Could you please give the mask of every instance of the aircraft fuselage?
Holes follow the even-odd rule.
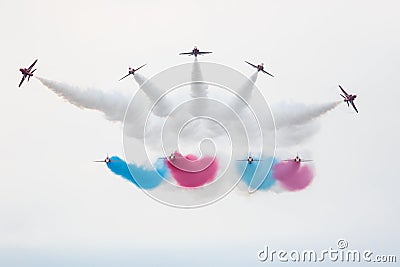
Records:
[[[350,101],[354,101],[357,96],[358,95],[349,95],[349,97],[348,95],[344,101],[346,102]]]
[[[21,68],[19,69],[22,74],[26,76],[33,76],[33,75],[28,69],[24,68]]]
[[[192,50],[192,53],[196,58],[199,53],[199,49],[196,48]]]

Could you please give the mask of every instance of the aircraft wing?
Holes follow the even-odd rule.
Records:
[[[301,162],[310,162],[314,160],[312,160],[301,160]]]
[[[248,161],[248,159],[244,159],[242,160],[235,160],[238,161]]]
[[[354,108],[357,113],[358,113],[358,111],[353,101],[350,101],[353,108]]]
[[[23,76],[20,82],[18,87],[20,87],[24,81],[26,77],[26,75],[23,75]]]
[[[198,52],[199,55],[209,54],[213,52]]]
[[[260,70],[263,72],[273,77],[275,77],[273,75],[269,73],[264,70]]]
[[[136,71],[140,69],[146,65],[145,63],[144,65],[143,65],[139,67],[134,71]]]
[[[120,81],[125,78],[129,76],[131,74],[129,73],[120,79],[118,80]]]
[[[179,53],[179,55],[193,55],[193,52],[182,52],[184,53]]]
[[[28,70],[30,71],[36,63],[38,60],[37,59],[30,65],[32,66],[29,66]]]
[[[95,162],[99,162],[106,163],[117,162],[115,160],[111,160],[108,162],[107,162],[104,160],[99,160],[97,161],[92,161]]]
[[[255,68],[259,68],[257,66],[247,61],[245,61],[245,62]]]
[[[339,87],[341,90],[345,95],[346,96],[348,96],[348,94],[339,84]]]

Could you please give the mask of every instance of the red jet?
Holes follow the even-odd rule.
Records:
[[[101,162],[110,163],[111,161],[110,156],[109,158],[108,153],[106,157],[104,160],[98,160],[93,162]]]
[[[27,68],[21,68],[19,69],[20,71],[23,75],[23,76],[20,82],[18,87],[20,87],[26,78],[27,76],[28,78],[28,82],[30,78],[30,77],[34,75],[33,74],[36,69],[35,69],[32,71],[31,71],[33,67],[36,63],[38,61],[37,59]]]
[[[170,162],[176,159],[177,158],[176,154],[174,154],[178,152],[175,152],[177,151],[173,152],[169,155],[168,156],[159,158],[160,159],[168,160]],[[181,158],[181,156],[177,157],[179,158]]]
[[[190,52],[186,52],[178,54],[181,55],[187,55],[191,56],[194,55],[197,59],[197,55],[203,55],[213,53],[211,52],[206,52],[200,51],[197,47],[196,45],[193,50]]]
[[[282,160],[285,161],[294,161],[295,163],[308,162],[313,161],[311,160],[304,160],[299,157],[298,152],[296,156],[296,157],[292,159]]]
[[[273,75],[269,73],[264,70],[264,63],[258,64],[260,65],[255,65],[247,61],[244,61],[248,64],[257,69],[258,72],[261,71],[273,77],[274,77]]]
[[[132,74],[132,75],[141,68],[145,66],[147,64],[145,64],[141,66],[136,69],[129,67],[128,72],[129,73],[120,79],[118,80],[120,81],[128,76]]]
[[[247,164],[252,164],[252,162],[257,162],[262,160],[256,159],[254,159],[250,154],[247,159],[239,160],[236,161],[246,161],[249,163]]]
[[[344,94],[345,95],[341,94],[340,95],[344,98],[344,102],[346,102],[349,107],[349,102],[358,114],[358,111],[354,103],[354,101],[357,96],[357,95],[348,94],[339,84],[339,87]]]
[[[171,161],[175,159],[176,157],[174,153],[172,153],[166,157],[162,157],[159,159],[165,159]]]

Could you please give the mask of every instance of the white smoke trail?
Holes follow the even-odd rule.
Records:
[[[297,103],[281,103],[273,105],[272,110],[276,125],[276,140],[278,145],[288,147],[301,144],[315,134],[319,128],[315,120],[337,106],[341,101],[332,103],[308,105]],[[42,84],[70,103],[80,108],[97,110],[103,113],[107,120],[123,122],[126,110],[130,102],[131,96],[114,91],[108,92],[96,89],[83,89],[63,83],[37,77]],[[175,107],[168,101],[161,105],[163,110],[155,112],[151,119],[147,120],[148,134],[147,138],[150,144],[153,140],[160,138],[159,132],[163,131],[165,140],[171,145],[169,149],[176,149],[178,144],[174,144],[177,139],[177,133],[186,121],[194,116],[185,111],[193,109],[191,102],[188,108],[183,108],[172,117],[165,117]],[[221,121],[231,131],[239,131],[242,123],[247,123],[248,135],[251,140],[257,140],[257,125],[249,124],[251,115],[247,109],[243,112],[242,106],[235,106],[235,102],[215,98],[222,103],[232,103],[229,105],[236,114],[242,113],[240,117],[241,121],[230,112],[221,112],[223,108],[214,104],[206,106],[204,101],[200,101],[199,115],[214,117],[217,121]],[[205,138],[225,138],[223,129],[211,121],[201,120],[191,125],[190,130],[184,131],[180,137],[183,143],[181,147],[192,146],[191,140],[201,140]],[[142,100],[133,103],[131,119],[125,122],[126,131],[130,136],[140,139],[144,138],[143,131],[150,108],[150,103]],[[251,102],[251,93],[258,74],[254,74],[250,77],[250,81],[241,87],[240,94],[244,100]],[[151,100],[157,99],[162,93],[158,88],[150,83],[143,92]],[[263,134],[273,136],[274,125],[270,124],[262,129]],[[200,96],[205,97],[208,93],[195,91],[201,87],[192,87],[192,97]],[[135,80],[141,85],[147,84],[145,77],[135,74]],[[193,66],[193,79],[201,78],[201,72]],[[245,151],[246,143],[235,144]],[[162,128],[167,118],[171,121]],[[272,137],[271,142],[275,142]],[[270,147],[270,144],[265,146]]]
[[[238,89],[237,94],[241,97],[239,98],[235,98],[233,102],[232,100],[231,106],[233,109],[239,112],[244,108],[246,107],[246,103],[250,100],[252,93],[253,90],[258,77],[258,72],[255,72],[254,74],[250,76],[248,80],[246,80],[244,84]]]
[[[317,133],[320,127],[319,121],[313,120],[301,125],[295,125],[281,128],[276,131],[276,146],[280,148],[281,147],[290,147],[299,145],[303,144]]]
[[[119,93],[115,91],[107,92],[96,89],[83,89],[60,82],[58,82],[39,77],[36,77],[42,84],[67,101],[76,106],[83,109],[88,109],[97,110],[103,113],[108,120],[113,121],[123,121],[125,112],[130,100],[130,96]]]
[[[204,80],[203,77],[201,70],[200,65],[197,58],[195,58],[192,67],[191,79],[192,83],[190,88],[191,96],[194,101],[191,101],[190,109],[189,112],[195,117],[196,117],[203,113],[202,110],[207,109],[208,109],[208,105],[207,101],[198,101],[195,99],[203,98],[207,98],[208,94],[208,86],[207,84],[202,82]]]
[[[168,116],[173,108],[173,103],[169,100],[168,96],[164,95],[164,91],[162,90],[156,85],[142,75],[140,74],[134,74],[134,77],[136,81],[140,87],[149,99],[151,103],[150,104],[152,107],[154,104],[154,109],[151,109],[153,113],[160,117],[164,117]]]
[[[124,94],[114,91],[108,92],[101,90],[92,88],[88,89],[84,89],[64,83],[50,80],[40,77],[36,77],[42,84],[61,97],[70,103],[80,108],[100,111],[104,114],[107,120],[124,123],[125,113],[132,97],[128,94]],[[149,103],[145,101],[141,101],[136,103],[135,104],[135,109],[131,109],[133,113],[131,115],[132,119],[124,125],[128,129],[127,131],[132,137],[143,138],[143,128],[148,114],[142,111],[149,109]]]
[[[299,103],[293,103],[283,102],[273,105],[271,108],[273,112],[275,121],[275,127],[279,130],[280,128],[297,125],[302,125],[323,115],[337,106],[342,102],[340,101],[339,101],[329,103],[307,105]]]

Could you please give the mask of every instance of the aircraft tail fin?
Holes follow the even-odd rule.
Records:
[[[31,74],[33,74],[36,70],[35,68],[32,72],[31,70]],[[28,82],[30,79],[31,75],[28,75]]]

